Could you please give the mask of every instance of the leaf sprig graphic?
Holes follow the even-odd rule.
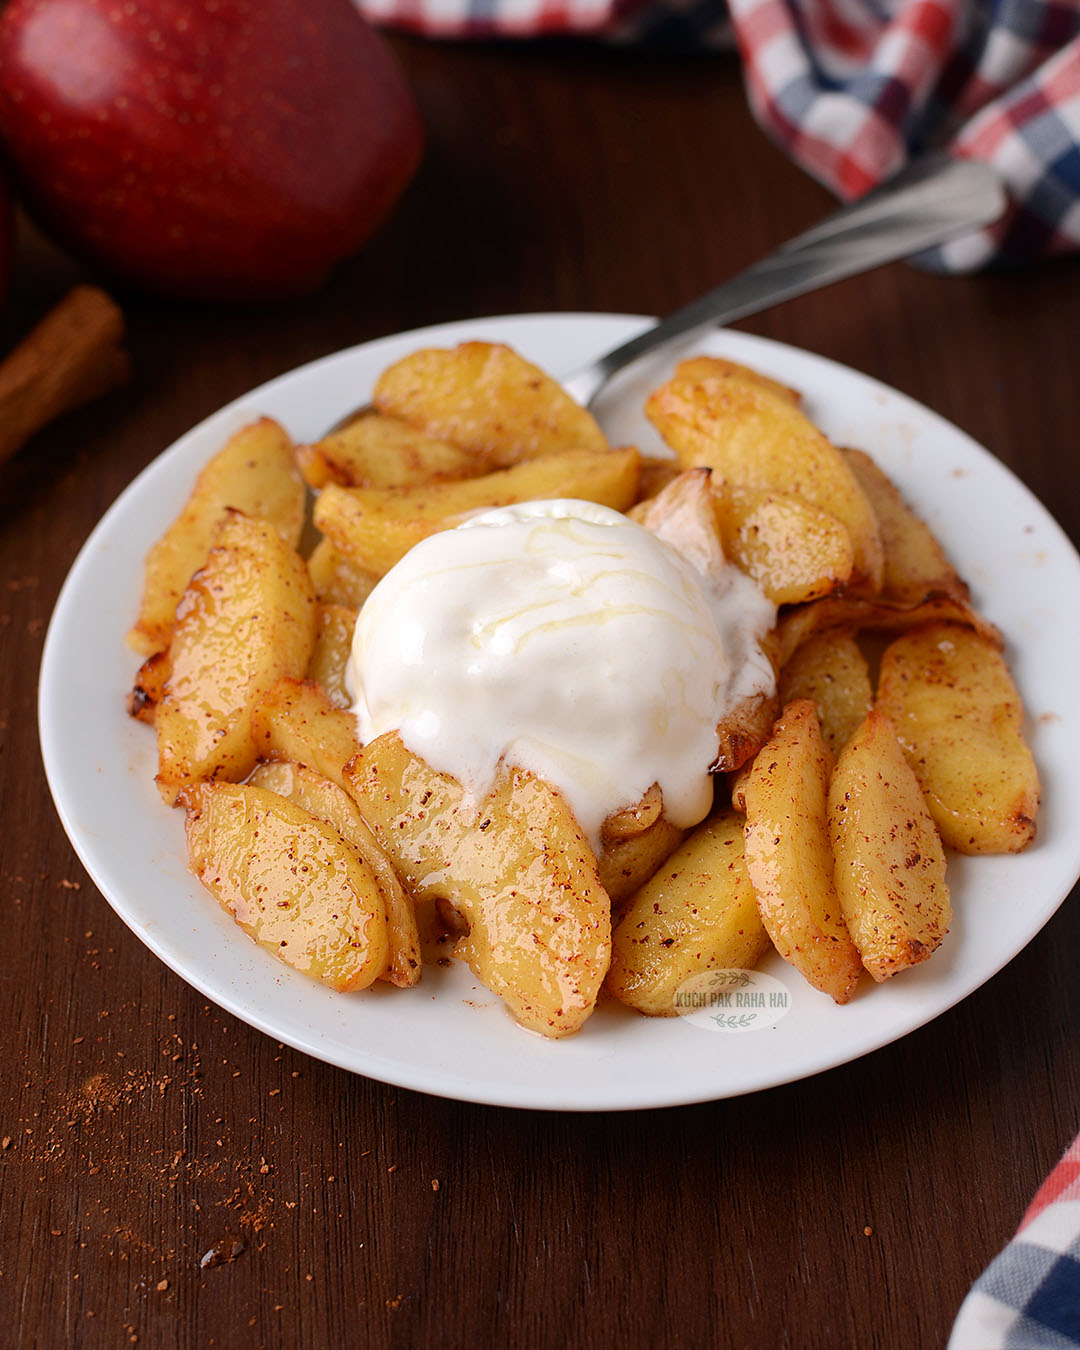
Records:
[[[746,971],[731,970],[727,971],[716,972],[710,983],[715,987],[729,986],[745,987],[751,983],[751,974]]]

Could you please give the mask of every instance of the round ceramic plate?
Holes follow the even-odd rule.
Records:
[[[1010,663],[1027,706],[1029,735],[1042,777],[1044,801],[1037,842],[1020,856],[950,860],[953,928],[933,960],[878,988],[865,979],[854,1002],[838,1008],[773,956],[763,967],[788,992],[790,1011],[774,1026],[733,1033],[701,1019],[646,1019],[614,1005],[603,1005],[576,1037],[554,1042],[523,1032],[463,966],[429,968],[417,988],[337,995],[292,972],[251,943],[186,870],[182,813],[165,809],[154,786],[155,752],[151,731],[126,717],[123,700],[137,665],[123,638],[137,610],[144,553],[178,513],[199,468],[233,431],[260,414],[273,415],[299,440],[310,440],[367,397],[380,370],[413,349],[477,338],[503,341],[557,376],[638,332],[649,320],[613,315],[540,315],[464,321],[387,338],[321,360],[267,383],[207,419],[159,457],[118,499],[86,543],[60,595],[48,634],[40,682],[40,735],[49,783],[65,828],[93,881],[138,937],[192,986],[245,1021],[300,1050],[349,1070],[404,1087],[482,1103],[569,1110],[642,1108],[696,1102],[755,1091],[826,1070],[881,1047],[937,1016],[996,974],[1049,920],[1080,872],[1080,704],[1075,696],[1075,672],[1080,666],[1080,560],[1062,531],[1021,482],[961,432],[894,390],[816,356],[736,332],[718,331],[693,346],[755,367],[805,392],[809,412],[836,442],[871,451],[942,539],[985,614],[1005,632]],[[614,442],[656,446],[641,413],[642,392],[670,374],[677,351],[612,389],[599,412]]]

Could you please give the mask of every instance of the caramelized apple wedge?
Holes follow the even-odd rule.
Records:
[[[257,762],[250,713],[264,691],[282,676],[302,675],[307,668],[315,641],[316,605],[305,563],[271,525],[229,510],[204,565],[192,579],[177,611],[176,627],[169,653],[169,674],[154,720],[159,755],[158,785],[164,799],[171,805],[179,788],[206,779],[242,780]]]
[[[701,465],[712,468],[716,483],[793,495],[818,507],[843,523],[849,533],[854,553],[851,586],[874,595],[880,587],[883,565],[882,546],[876,516],[854,474],[839,451],[803,413],[788,391],[752,371],[730,362],[712,358],[698,358],[680,364],[671,380],[652,393],[646,404],[646,414],[686,467]]]
[[[480,981],[502,998],[519,1024],[552,1038],[576,1032],[592,1012],[610,960],[610,905],[598,877],[596,860],[563,797],[543,781],[521,769],[506,770],[488,796],[473,802],[457,779],[436,772],[405,748],[397,734],[386,734],[367,744],[345,771],[351,793],[417,904],[430,900],[447,901],[469,930],[457,939],[452,954],[466,961]]]
[[[410,486],[431,482],[465,478],[484,471],[485,463],[474,454],[430,437],[397,418],[370,410],[315,444],[301,445],[296,448],[296,460],[305,481],[317,491],[331,482],[344,486],[375,488]]]
[[[164,696],[171,668],[168,650],[162,650],[155,653],[144,661],[137,672],[126,702],[126,710],[131,717],[148,725],[153,725],[158,704]]]
[[[1037,768],[1023,736],[1023,705],[998,646],[972,630],[952,624],[934,624],[904,635],[889,645],[882,658],[878,703],[891,719],[944,841],[962,854],[1017,852],[1026,847],[1035,836],[1040,790]]]
[[[833,855],[827,820],[827,790],[834,759],[822,736],[814,703],[804,698],[788,704],[770,739],[755,759],[744,786],[746,863],[764,926],[781,957],[801,973],[810,984],[842,1005],[852,997],[862,969],[859,953],[849,935],[833,879]]]
[[[828,511],[792,495],[718,482],[713,491],[725,554],[758,583],[774,605],[802,603],[829,594],[843,587],[850,580],[855,560],[851,536],[846,526]]]
[[[379,578],[336,548],[328,538],[322,537],[306,561],[319,604],[343,605],[358,610],[366,600]]]
[[[622,1002],[652,1016],[676,1016],[675,996],[680,986],[692,975],[724,967],[753,968],[770,947],[745,865],[742,815],[724,809],[696,828],[633,898],[614,931],[612,963],[606,987]]]
[[[505,345],[472,340],[452,349],[430,348],[413,352],[384,371],[375,387],[373,400],[378,411],[395,416],[430,435],[469,452],[490,469],[568,450],[603,451],[608,443],[595,419],[544,372]]]
[[[309,813],[333,826],[341,836],[355,847],[373,874],[383,902],[387,923],[389,954],[388,966],[383,978],[398,987],[410,987],[421,979],[420,943],[416,917],[411,901],[404,891],[388,858],[352,800],[340,787],[303,765],[284,762],[266,762],[258,766],[248,781],[250,786],[265,788],[291,800]]]
[[[179,516],[148,553],[145,564],[145,582],[138,618],[128,637],[129,645],[147,656],[168,646],[174,625],[176,608],[195,571],[202,566],[228,507],[272,524],[288,545],[295,547],[300,539],[305,507],[305,486],[293,461],[292,444],[283,428],[270,418],[262,418],[234,434],[201,471],[190,496]]]
[[[247,785],[203,784],[184,790],[189,858],[191,870],[256,943],[286,964],[342,993],[366,988],[387,969],[389,950],[383,896],[376,878],[357,850],[330,825],[275,792]]]
[[[251,727],[259,759],[292,762],[307,766],[342,789],[348,791],[343,768],[360,748],[355,718],[350,712],[335,705],[321,686],[310,680],[284,678],[278,681],[259,698],[252,712]]]
[[[941,545],[927,525],[912,511],[893,482],[870,456],[860,450],[845,448],[842,453],[874,509],[881,533],[884,564],[880,598],[887,603],[913,606],[932,594],[952,595],[959,603],[969,600],[968,588],[949,561]]]
[[[841,752],[829,786],[828,807],[834,854],[836,886],[847,926],[864,965],[878,983],[928,958],[944,938],[952,918],[943,847],[917,781],[898,742],[889,718],[874,709]]]
[[[953,595],[939,593],[929,595],[913,607],[843,595],[832,595],[785,611],[780,617],[776,632],[777,657],[780,667],[785,666],[802,645],[818,635],[839,628],[854,632],[907,632],[938,621],[966,625],[983,637],[988,644],[1001,649],[1002,635],[966,601]]]
[[[346,687],[346,673],[358,611],[352,607],[334,604],[320,604],[318,608],[316,640],[307,672],[307,678],[320,685],[332,703],[341,708],[350,708],[352,700]]]
[[[814,702],[825,739],[835,756],[866,717],[874,700],[868,665],[853,635],[842,629],[824,631],[799,647],[780,673],[780,699],[785,706],[796,699],[809,699]]]
[[[635,499],[640,471],[640,455],[632,448],[592,452],[572,451],[528,461],[471,479],[411,487],[380,489],[352,489],[330,484],[319,494],[314,513],[314,522],[340,552],[371,574],[382,576],[422,539],[460,524],[471,512],[543,498],[573,497],[624,510]]]

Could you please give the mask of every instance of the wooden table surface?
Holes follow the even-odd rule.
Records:
[[[448,46],[395,41],[430,129],[426,162],[390,226],[315,297],[262,310],[196,308],[123,296],[138,373],[133,386],[45,431],[0,473],[3,584],[0,590],[0,872],[5,915],[0,974],[0,1295],[5,1343],[23,1346],[568,1346],[922,1347],[942,1345],[966,1288],[1011,1233],[1035,1189],[1079,1126],[1080,906],[1069,902],[1008,969],[953,1011],[889,1048],[819,1077],[745,1098],[680,1109],[609,1115],[557,1115],[459,1104],[364,1080],[291,1051],[205,1002],[129,934],[81,870],[50,802],[36,744],[35,689],[45,627],[64,574],[100,514],[130,479],[186,428],[243,390],[309,359],[378,335],[445,319],[532,310],[667,311],[820,217],[831,201],[755,129],[731,58],[651,55],[580,46]],[[949,280],[898,265],[750,319],[742,327],[849,363],[930,405],[1008,463],[1053,510],[1074,541],[1080,534],[1078,327],[1080,263],[1068,259],[1036,270]],[[9,343],[82,273],[27,231],[13,295],[0,322]],[[235,1259],[200,1266],[212,1249]]]

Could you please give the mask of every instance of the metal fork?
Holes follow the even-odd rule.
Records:
[[[1008,200],[998,176],[987,165],[936,154],[922,158],[854,204],[842,208],[733,277],[560,382],[576,401],[589,408],[611,377],[637,359],[678,338],[751,315],[780,302],[940,244],[1000,218]]]
[[[935,153],[923,157],[857,202],[844,207],[720,285],[561,381],[567,392],[584,407],[591,407],[612,377],[634,361],[679,338],[756,313],[782,301],[919,252],[996,221],[1004,210],[1008,199],[998,176],[986,165]],[[337,431],[371,409],[369,404],[344,416],[331,430]]]

